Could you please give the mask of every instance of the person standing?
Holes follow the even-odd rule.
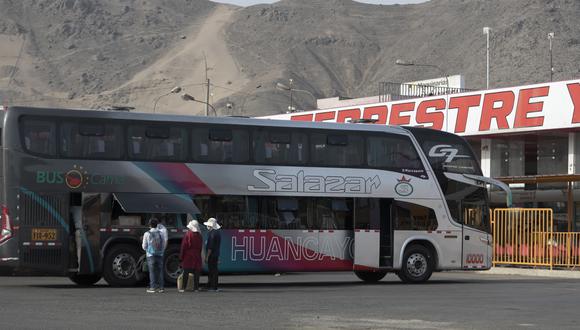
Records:
[[[183,281],[185,282],[183,287],[187,287],[189,279],[189,274],[194,274],[193,289],[196,293],[199,289],[199,282],[202,266],[202,259],[201,255],[202,251],[202,237],[200,233],[199,225],[197,220],[191,220],[186,227],[190,230],[185,235],[182,240],[180,254],[181,265],[183,270]],[[185,292],[182,288],[179,292]]]
[[[221,235],[219,230],[221,227],[217,222],[216,218],[210,218],[204,224],[209,231],[206,246],[206,251],[207,251],[205,260],[208,266],[208,290],[218,292],[218,265],[220,253]]]
[[[146,252],[150,281],[150,285],[146,292],[150,293],[158,292],[160,293],[164,292],[163,263],[163,258],[165,246],[161,232],[157,228],[159,221],[155,218],[151,218],[149,222],[150,230],[146,232],[143,237],[142,247]]]

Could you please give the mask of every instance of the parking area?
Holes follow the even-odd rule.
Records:
[[[392,274],[376,285],[362,284],[352,273],[314,273],[271,275],[246,275],[222,276],[221,292],[178,293],[175,288],[169,288],[163,293],[147,294],[144,288],[111,288],[101,281],[98,285],[88,288],[78,287],[65,278],[51,277],[0,277],[0,313],[2,328],[168,328],[185,327],[208,328],[242,328],[377,329],[578,329],[580,322],[577,311],[580,303],[580,280],[574,279],[532,277],[458,272],[435,274],[426,285],[404,285]]]

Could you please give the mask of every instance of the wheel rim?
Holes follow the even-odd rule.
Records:
[[[182,271],[179,260],[179,256],[176,254],[171,254],[166,258],[165,265],[165,270],[167,275],[171,278],[176,280]]]
[[[120,279],[128,279],[134,277],[135,273],[136,266],[136,262],[133,256],[127,253],[120,253],[114,258],[112,268],[115,276]]]
[[[415,254],[410,255],[408,259],[407,260],[407,269],[409,273],[410,274],[414,277],[419,277],[423,276],[426,272],[427,268],[427,261],[426,257],[422,254],[418,253],[413,253]]]

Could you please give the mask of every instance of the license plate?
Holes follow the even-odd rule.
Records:
[[[57,238],[57,229],[49,229],[33,228],[32,231],[32,240],[35,241],[55,241]]]

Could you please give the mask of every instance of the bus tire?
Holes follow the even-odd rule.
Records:
[[[354,271],[355,275],[360,279],[366,283],[376,283],[383,279],[386,276],[387,272],[385,271],[375,271],[377,272],[369,271]]]
[[[139,280],[137,273],[139,271],[137,268],[139,258],[141,254],[137,247],[129,244],[119,244],[111,247],[106,253],[103,266],[103,276],[109,285],[114,286],[133,286],[137,284]]]
[[[413,244],[406,249],[403,257],[401,270],[397,274],[400,279],[405,283],[413,284],[426,282],[431,276],[434,269],[434,257],[432,252],[425,246],[417,244]]]
[[[95,284],[102,278],[101,274],[79,274],[73,273],[68,275],[69,279],[76,284],[80,286],[91,286]]]
[[[180,258],[180,246],[175,244],[168,246],[165,252],[164,263],[164,268],[163,266],[164,274],[164,279],[167,285],[176,285],[177,281],[177,277],[182,273],[182,269],[180,263],[179,256]]]

